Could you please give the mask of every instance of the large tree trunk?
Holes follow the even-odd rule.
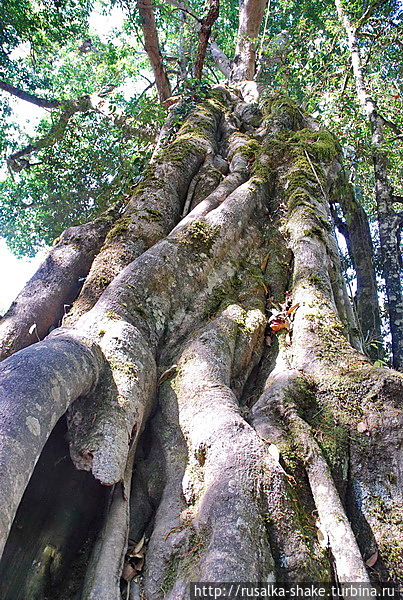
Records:
[[[373,367],[359,350],[361,343],[341,275],[328,198],[339,181],[340,149],[336,141],[284,97],[262,97],[261,110],[224,88],[217,88],[209,99],[193,111],[175,137],[158,153],[94,262],[87,281],[60,331],[2,361],[0,372],[2,454],[0,492],[5,548],[0,568],[0,595],[3,600],[42,599],[114,600],[143,597],[152,600],[189,598],[189,581],[328,581],[341,582],[397,579],[403,563],[400,448],[402,443],[401,373]],[[52,520],[46,519],[41,508],[44,495],[52,507]],[[67,499],[65,490],[78,490]]]

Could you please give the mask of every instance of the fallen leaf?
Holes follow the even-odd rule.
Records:
[[[376,550],[365,562],[366,566],[370,567],[374,566],[378,559],[379,555],[378,551]]]
[[[133,568],[131,564],[127,562],[124,566],[123,569],[121,577],[126,581],[131,581],[136,574],[137,574],[137,569]]]
[[[286,314],[289,315],[293,313],[300,305],[300,303],[298,303],[296,304],[290,308],[288,309]]]
[[[270,323],[271,330],[275,332],[276,332],[283,329],[289,330],[290,328],[290,323],[288,319],[277,319]]]
[[[162,373],[158,381],[158,386],[159,386],[176,373],[178,364],[175,364]]]
[[[145,536],[143,534],[143,536],[139,542],[136,545],[133,549],[133,555],[134,555],[138,554],[143,547],[144,545],[145,540]]]
[[[368,430],[368,425],[366,421],[362,421],[357,424],[357,430],[359,433],[363,433]]]
[[[266,254],[261,263],[260,268],[263,272],[265,271],[270,257],[270,253]]]

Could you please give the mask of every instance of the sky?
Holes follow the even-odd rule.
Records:
[[[1,278],[0,295],[0,316],[4,313],[26,283],[35,272],[44,258],[45,253],[42,249],[34,259],[18,259],[10,252],[4,240],[0,238],[0,274]],[[41,108],[13,97],[11,103],[13,118],[17,120],[21,126],[28,135],[33,135],[36,127],[45,111]],[[119,7],[115,7],[108,16],[95,9],[90,18],[90,29],[102,38],[106,39],[108,35],[113,29],[121,26],[123,18],[123,13]],[[24,54],[25,48],[21,46],[20,53]],[[1,170],[0,177],[5,174],[4,170]]]
[[[0,291],[0,314],[3,314],[22,288],[27,280],[34,274],[43,259],[43,251],[39,253],[34,259],[17,259],[10,251],[5,244],[4,240],[0,239],[0,269],[2,284]]]

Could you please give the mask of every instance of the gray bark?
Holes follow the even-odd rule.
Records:
[[[45,341],[22,350],[2,363],[0,367],[1,415],[1,443],[0,466],[1,471],[0,504],[1,523],[0,552],[2,552],[16,511],[35,464],[52,429],[71,403],[81,395],[87,394],[96,383],[102,366],[102,356],[95,347],[91,347],[78,337],[58,332]]]
[[[242,0],[240,3],[240,8],[239,25],[237,37],[237,44],[232,69],[231,77],[232,81],[253,80],[256,68],[256,46],[260,28],[264,13],[267,4],[267,0]]]
[[[82,558],[80,576],[60,575],[59,589],[74,589],[70,597],[106,600],[136,595],[139,590],[152,600],[188,598],[190,581],[323,581],[397,577],[402,561],[394,549],[402,546],[399,449],[401,444],[402,417],[399,405],[403,381],[400,373],[374,367],[350,343],[353,320],[340,280],[329,208],[330,191],[338,181],[340,148],[331,134],[321,130],[290,102],[271,97],[262,102],[263,120],[255,105],[222,92],[218,108],[207,104],[198,113],[207,138],[189,124],[179,131],[177,140],[187,143],[177,162],[163,153],[136,196],[128,199],[129,227],[118,230],[101,252],[114,266],[113,278],[85,309],[76,313],[70,327],[8,358],[1,365],[5,431],[12,444],[17,431],[19,453],[14,453],[9,479],[2,476],[0,492],[9,526],[37,457],[56,419],[68,409],[69,446],[74,464],[114,491],[90,560]],[[155,221],[144,223],[146,241],[135,251],[138,235],[142,235],[136,201],[158,194],[151,184],[153,172],[161,173],[161,202],[166,203],[168,229],[153,229]],[[210,155],[227,173],[211,193],[211,181],[201,176]],[[54,559],[52,569],[39,573],[44,598],[55,589],[58,567]],[[132,555],[134,546],[144,547],[145,561],[139,581],[122,580],[140,561]],[[194,208],[178,224],[193,178],[200,174]],[[40,558],[49,545],[70,562],[62,539],[37,550]],[[368,573],[365,563],[377,550],[380,558]],[[119,244],[129,253],[117,269]],[[10,537],[9,556],[17,549],[16,537]],[[29,589],[31,572],[21,575]],[[378,509],[380,500],[387,509],[387,516]],[[4,446],[4,460],[9,460],[9,446]],[[132,489],[129,482],[135,452]],[[65,600],[64,591],[52,595]],[[14,600],[12,589],[4,600]],[[177,181],[186,172],[186,184]]]
[[[84,281],[88,274],[93,260],[98,253],[115,218],[113,210],[91,223],[67,229],[50,251],[42,264],[34,275],[24,287],[0,322],[0,361],[13,353],[46,337],[50,329],[59,326],[62,318],[76,298]]]

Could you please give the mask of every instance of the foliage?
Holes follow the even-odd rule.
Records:
[[[48,0],[40,2],[6,0],[1,4],[0,15],[6,24],[1,39],[3,76],[12,82],[47,98],[70,99],[105,90],[114,110],[127,114],[133,128],[131,133],[97,114],[76,114],[68,125],[65,138],[36,157],[32,168],[2,182],[1,221],[2,234],[14,250],[20,253],[33,253],[39,244],[47,243],[65,227],[91,217],[105,207],[108,185],[123,171],[128,180],[137,176],[148,154],[153,135],[147,143],[132,134],[135,128],[157,130],[165,111],[156,109],[154,92],[148,81],[152,78],[142,43],[141,23],[134,4],[123,0],[91,4],[80,0]],[[369,129],[357,101],[345,37],[340,27],[333,2],[326,0],[276,0],[269,3],[258,45],[258,79],[266,89],[283,91],[299,102],[341,140],[356,192],[371,217],[374,213],[373,182]],[[383,115],[403,129],[401,77],[402,73],[401,48],[402,10],[398,0],[388,0],[384,3],[355,0],[345,6],[358,29],[360,48],[371,92],[376,99]],[[173,93],[184,98],[187,109],[207,94],[210,86],[223,78],[211,58],[207,58],[202,82],[197,82],[191,77],[196,50],[197,20],[204,16],[206,5],[198,0],[188,0],[186,13],[168,2],[155,1],[155,12],[165,66],[172,83]],[[234,54],[238,14],[237,2],[221,1],[220,16],[213,29],[213,37],[229,58]],[[123,10],[125,17],[120,29],[112,30],[106,35],[88,34],[88,15],[95,8],[106,14],[117,5]],[[396,194],[402,194],[402,170],[401,139],[389,130],[386,143],[390,162],[390,173]],[[6,125],[2,119],[2,139],[8,153],[24,146],[24,136],[16,134],[16,124]],[[9,117],[10,110],[5,96],[1,107],[4,117]],[[50,126],[47,114],[38,131],[39,136]],[[88,47],[82,51],[82,40],[90,41]]]

